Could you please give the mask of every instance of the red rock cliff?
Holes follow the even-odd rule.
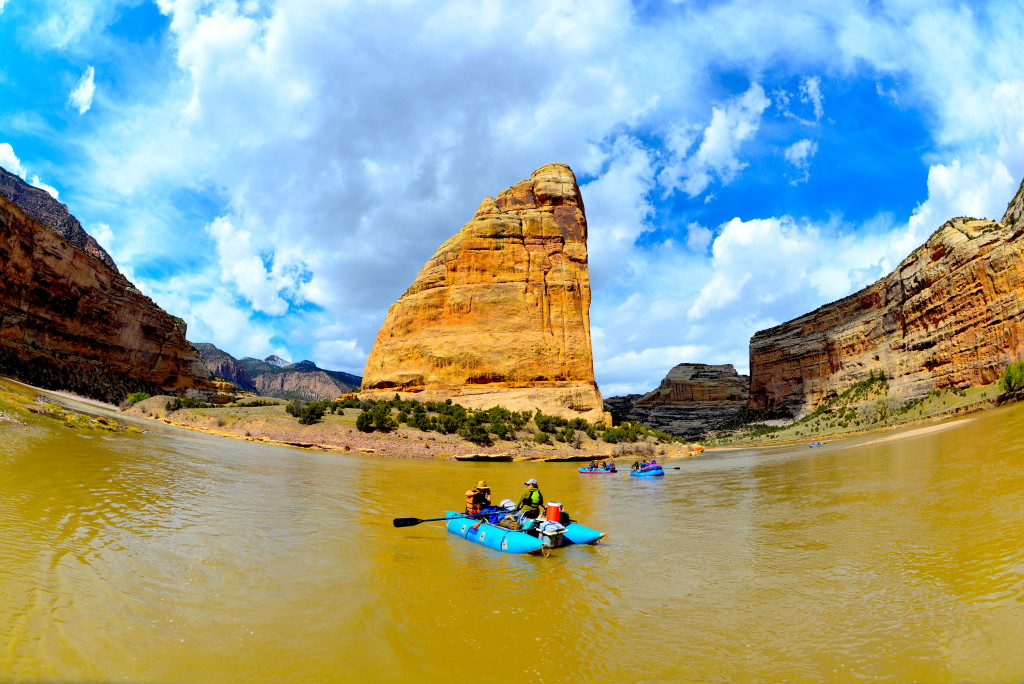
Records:
[[[885,371],[893,394],[906,398],[923,395],[935,388],[989,383],[998,378],[1009,363],[1024,357],[1024,183],[1000,222],[960,218],[946,222],[886,277],[852,295],[776,327],[756,333],[750,343],[751,386],[749,404],[751,408],[786,408],[800,416],[875,371]]]
[[[582,198],[572,170],[562,163],[542,167],[524,181],[481,203],[473,219],[438,249],[400,299],[389,310],[364,370],[363,390],[394,394],[395,390],[423,392],[422,398],[449,398],[468,406],[483,408],[499,404],[513,410],[540,408],[547,413],[602,421],[603,404],[594,381],[589,319],[590,293],[587,250],[587,227]]]
[[[0,287],[0,373],[48,388],[65,389],[117,404],[133,391],[170,392],[193,390],[205,394],[211,390],[210,375],[198,353],[185,338],[185,322],[167,314],[117,271],[107,256],[91,237],[73,234],[83,245],[77,246],[35,216],[47,215],[45,198],[20,188],[36,202],[31,213],[12,201],[8,192],[0,192],[0,265],[4,271]],[[3,183],[15,183],[9,173]]]

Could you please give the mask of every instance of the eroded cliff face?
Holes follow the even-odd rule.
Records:
[[[603,421],[602,402],[594,380],[589,321],[590,293],[587,250],[587,227],[583,203],[573,171],[562,163],[541,167],[526,180],[481,203],[473,219],[438,249],[400,299],[389,310],[364,370],[363,391],[393,395],[396,391],[420,393],[422,400],[450,398],[463,405],[482,408],[498,405],[514,410],[541,408],[545,413]]]
[[[920,397],[935,388],[989,383],[999,378],[1008,364],[1024,357],[1024,183],[1000,222],[960,218],[946,222],[886,277],[852,295],[776,327],[755,334],[750,343],[751,385],[749,407],[759,409],[785,408],[800,416],[873,372],[885,371],[892,395],[904,398]]]
[[[629,405],[621,400],[611,404],[620,414],[625,407],[625,419],[641,423],[690,440],[702,437],[710,427],[732,416],[745,407],[748,401],[749,377],[738,374],[731,364],[716,365],[683,363],[673,367],[656,389],[636,399]]]
[[[207,368],[216,376],[220,377],[246,391],[257,392],[254,379],[239,362],[239,361],[214,345],[209,343],[193,343],[194,348],[200,353]]]
[[[185,338],[186,326],[182,320],[168,315],[120,274],[92,238],[71,231],[75,243],[42,222],[37,216],[64,216],[62,226],[81,229],[77,221],[69,222],[63,205],[46,208],[46,198],[21,188],[21,195],[33,198],[32,213],[10,200],[7,187],[0,195],[0,266],[4,271],[0,286],[0,373],[43,387],[67,390],[117,404],[133,391],[174,393],[191,390],[207,397],[212,390],[209,373],[200,356]],[[13,177],[6,173],[4,184],[11,185]]]

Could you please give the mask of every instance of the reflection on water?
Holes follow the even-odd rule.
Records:
[[[383,460],[298,451],[167,430],[145,435],[97,435],[41,425],[0,429],[0,678],[90,681],[448,681],[472,674],[529,681],[860,681],[1015,681],[1024,676],[1024,523],[1023,406],[992,411],[943,432],[874,444],[720,452],[682,463],[658,480],[579,475],[571,464],[478,464]],[[439,521],[396,530],[392,517],[439,517],[478,479],[487,478],[498,498],[516,498],[527,477],[537,477],[548,500],[561,501],[576,518],[609,534],[600,546],[559,549],[549,558],[502,555],[447,534]]]

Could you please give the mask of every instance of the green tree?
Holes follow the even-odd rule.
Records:
[[[483,425],[467,423],[459,430],[459,434],[462,438],[479,445],[490,446],[493,442],[487,430]]]
[[[1004,372],[1004,374],[1000,380],[1000,388],[1003,393],[1012,395],[1024,391],[1024,361],[1020,361],[1009,365]]]
[[[368,411],[364,411],[356,418],[356,425],[357,429],[363,432],[374,432],[374,423],[373,416]]]
[[[325,405],[320,402],[313,402],[302,408],[299,415],[299,424],[314,424],[320,421],[323,417],[325,413]]]

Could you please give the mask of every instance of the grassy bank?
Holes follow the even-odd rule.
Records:
[[[51,421],[72,429],[97,430],[112,432],[123,431],[142,432],[136,428],[123,422],[102,416],[96,416],[72,410],[58,403],[34,388],[6,378],[0,378],[0,423],[25,425],[35,420]]]
[[[926,396],[904,402],[890,393],[887,380],[883,376],[856,383],[840,395],[829,400],[814,411],[798,420],[780,420],[756,422],[721,431],[715,437],[700,442],[707,446],[755,446],[835,439],[897,426],[928,422],[998,406],[1003,396],[999,383],[965,388],[947,388],[933,391]]]

